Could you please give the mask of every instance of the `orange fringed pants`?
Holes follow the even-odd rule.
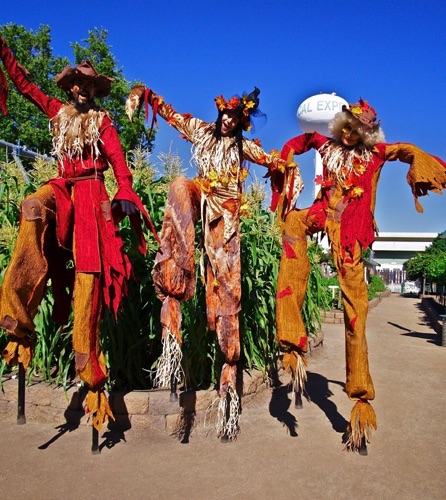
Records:
[[[198,184],[183,177],[177,177],[172,181],[169,191],[161,236],[161,245],[156,257],[153,275],[157,295],[163,303],[161,314],[162,330],[168,329],[173,333],[181,344],[181,315],[179,302],[189,300],[195,292],[195,226],[200,214],[201,192]],[[220,348],[225,357],[220,383],[220,395],[225,396],[229,385],[236,389],[236,363],[240,357],[239,320],[241,289],[240,237],[237,231],[228,242],[224,243],[224,219],[220,218],[205,225],[204,235],[208,248],[212,248],[213,262],[206,262],[206,295],[207,317],[210,330],[216,331]]]
[[[26,369],[31,359],[32,338],[34,334],[34,326],[33,321],[46,287],[48,268],[48,262],[45,253],[45,247],[51,232],[55,230],[55,212],[56,206],[53,189],[46,184],[23,201],[19,233],[11,260],[6,271],[0,290],[0,327],[4,328],[12,337],[3,354],[8,363],[22,362]],[[103,388],[108,376],[104,359],[99,343],[99,329],[102,316],[102,299],[100,275],[91,273],[76,273],[73,300],[74,313],[73,344],[77,372],[90,389],[87,399],[87,407],[93,415],[93,424],[99,429],[107,416],[112,416]]]
[[[369,370],[367,341],[366,336],[366,321],[368,310],[368,295],[364,275],[364,268],[359,244],[356,244],[353,255],[343,254],[340,245],[340,224],[333,213],[328,215],[326,220],[322,224],[313,217],[308,215],[308,209],[291,211],[286,218],[283,237],[283,248],[278,278],[276,307],[277,339],[282,348],[288,350],[288,357],[293,351],[306,350],[306,331],[301,312],[306,291],[310,267],[307,251],[307,236],[325,229],[330,239],[339,282],[343,297],[346,347],[346,391],[350,399],[374,399],[375,393]],[[292,365],[289,370],[293,372]]]

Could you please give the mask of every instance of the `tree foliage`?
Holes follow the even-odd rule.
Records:
[[[423,280],[424,278],[429,281],[442,285],[446,285],[446,240],[439,235],[433,240],[432,244],[428,246],[424,252],[419,252],[411,259],[405,263],[407,274],[409,279],[414,280],[418,279]]]
[[[37,84],[44,93],[66,101],[66,94],[57,87],[54,78],[67,64],[76,65],[86,59],[91,60],[97,71],[115,79],[110,95],[101,101],[101,105],[110,112],[121,139],[124,151],[128,152],[139,146],[145,149],[152,150],[154,137],[149,137],[142,118],[135,118],[131,124],[124,113],[125,100],[131,88],[136,82],[131,83],[125,79],[122,68],[120,68],[107,43],[108,30],[94,28],[82,42],[71,43],[75,60],[71,64],[68,58],[52,54],[50,27],[42,24],[35,32],[13,23],[4,25],[0,25],[0,36],[4,37],[18,61],[30,72],[33,82]],[[48,118],[31,103],[21,97],[11,82],[7,106],[10,113],[5,117],[0,117],[1,129],[0,138],[5,141],[24,146],[42,153],[49,153],[51,149],[51,138],[48,127]]]

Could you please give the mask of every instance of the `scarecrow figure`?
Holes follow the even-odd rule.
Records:
[[[48,116],[53,140],[53,154],[57,157],[59,177],[52,179],[24,200],[21,207],[20,227],[16,245],[0,289],[0,325],[12,337],[3,354],[8,363],[20,363],[26,368],[31,360],[34,329],[33,319],[46,288],[47,280],[51,279],[54,301],[53,319],[60,324],[66,324],[72,298],[74,312],[73,341],[76,371],[89,389],[86,399],[86,405],[95,429],[99,430],[104,422],[112,415],[104,389],[108,375],[99,340],[100,326],[104,304],[116,315],[121,301],[127,290],[126,282],[132,275],[131,263],[125,253],[118,226],[119,220],[128,215],[139,236],[139,250],[145,253],[145,242],[141,231],[140,211],[146,224],[154,231],[148,215],[132,187],[132,176],[127,166],[116,130],[108,113],[95,105],[94,99],[109,95],[113,79],[97,73],[90,61],[85,61],[75,67],[67,66],[56,78],[56,84],[68,94],[68,103],[47,96],[30,80],[28,71],[17,62],[4,40],[0,38],[0,56],[9,75],[19,92]],[[111,204],[104,184],[104,173],[111,164],[119,190]],[[5,106],[7,87],[2,85],[1,101]],[[74,267],[67,265],[70,260],[74,261]]]
[[[325,232],[329,239],[343,299],[346,347],[346,391],[349,398],[356,401],[352,410],[350,422],[344,438],[347,449],[364,451],[372,430],[376,428],[376,416],[369,401],[374,399],[375,391],[369,371],[367,344],[365,332],[368,307],[368,296],[364,273],[364,266],[361,254],[374,240],[377,230],[374,218],[376,191],[381,170],[385,161],[398,161],[411,164],[406,178],[414,195],[417,211],[423,211],[418,199],[430,190],[441,194],[446,184],[446,164],[411,144],[385,144],[382,130],[374,109],[361,98],[359,103],[351,104],[335,115],[329,126],[332,138],[325,137],[316,132],[300,135],[288,141],[282,149],[281,158],[290,161],[294,156],[315,148],[322,156],[323,174],[316,181],[322,186],[318,195],[310,208],[286,210],[291,206],[284,205],[283,248],[278,279],[276,305],[277,339],[284,352],[283,365],[291,373],[297,395],[301,393],[306,377],[304,353],[307,349],[307,335],[301,312],[307,285],[310,267],[307,255],[307,237],[319,232]],[[277,195],[272,201],[277,205]]]
[[[153,91],[141,86],[132,90],[126,105],[130,119],[134,111],[144,103],[152,106],[155,118],[156,112],[193,144],[192,154],[198,173],[192,181],[180,176],[172,182],[169,190],[161,236],[161,244],[155,260],[153,275],[157,294],[162,302],[161,321],[163,329],[163,353],[158,362],[156,381],[160,387],[169,387],[172,376],[181,381],[181,317],[180,302],[191,299],[195,291],[195,259],[194,250],[195,224],[200,217],[203,229],[202,276],[206,285],[207,326],[216,333],[225,362],[221,370],[217,424],[217,434],[224,441],[235,439],[238,431],[239,400],[236,390],[236,364],[240,357],[239,314],[241,307],[241,278],[239,222],[242,209],[242,194],[243,182],[248,174],[245,160],[264,166],[283,178],[288,171],[294,172],[293,194],[295,199],[303,186],[296,168],[288,169],[285,161],[280,159],[278,153],[266,154],[258,144],[245,138],[242,132],[250,129],[252,117],[264,115],[259,110],[259,89],[241,97],[236,96],[227,101],[221,96],[215,99],[218,110],[217,120],[211,123],[177,112]]]

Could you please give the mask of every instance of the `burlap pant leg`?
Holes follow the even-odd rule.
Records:
[[[100,325],[102,317],[102,301],[100,275],[93,273],[76,273],[75,278],[73,301],[74,316],[73,337],[73,348],[75,352],[75,362],[76,370],[82,380],[86,383],[89,388],[99,388],[103,386],[108,376],[104,358],[100,345]]]
[[[212,248],[213,256],[213,262],[207,262],[206,269],[206,305],[209,330],[215,330],[220,348],[225,359],[220,378],[220,397],[225,398],[229,388],[236,392],[237,362],[240,356],[239,314],[241,306],[241,273],[240,236],[238,230],[226,243],[224,237],[224,220],[222,216],[208,225],[206,237],[208,247]]]
[[[198,220],[201,194],[197,184],[183,177],[177,177],[170,184],[161,234],[161,244],[156,256],[153,272],[154,285],[158,297],[163,303],[161,314],[161,322],[163,326],[163,337],[169,330],[176,338],[181,344],[181,314],[179,302],[189,300],[195,293],[195,224]]]
[[[19,232],[14,250],[0,289],[0,326],[9,333],[17,337],[22,338],[34,332],[33,320],[45,290],[48,264],[44,254],[44,248],[47,231],[53,229],[50,225],[55,218],[55,200],[53,190],[49,185],[45,185],[24,200],[21,207],[21,216]]]
[[[209,231],[207,236],[208,242],[215,249],[215,261],[212,266],[208,261],[206,268],[206,295],[207,315],[209,328],[216,331],[220,347],[227,363],[234,363],[239,360],[240,353],[239,330],[239,314],[241,306],[241,271],[240,248],[240,237],[238,233],[234,234],[228,242],[224,243],[224,220],[221,218],[210,224]]]
[[[276,308],[276,323],[277,329],[276,338],[282,348],[296,347],[301,346],[305,348],[303,341],[307,336],[306,328],[302,316],[302,309],[305,297],[310,269],[310,264],[307,254],[307,237],[318,230],[312,226],[312,222],[308,217],[308,209],[304,210],[293,210],[287,216],[284,227],[282,253],[277,283]]]
[[[336,243],[332,245],[334,259],[335,263],[342,262],[342,266],[338,268],[338,279],[342,291],[344,310],[346,350],[346,392],[351,399],[363,399],[372,400],[375,396],[374,386],[369,372],[368,353],[366,334],[366,324],[368,309],[368,291],[364,276],[364,266],[361,254],[361,248],[357,242],[352,258],[345,256],[339,258],[340,249]]]

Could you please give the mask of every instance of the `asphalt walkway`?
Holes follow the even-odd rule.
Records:
[[[149,432],[129,431],[120,435],[106,431],[100,435],[101,455],[91,455],[91,428],[80,427],[72,431],[29,420],[26,425],[18,426],[13,417],[2,418],[0,429],[2,460],[0,468],[0,498],[69,499],[73,498],[144,499],[254,499],[285,498],[308,499],[446,499],[446,348],[440,346],[436,334],[426,321],[418,299],[391,295],[369,312],[368,333],[370,364],[377,395],[373,404],[379,425],[368,448],[368,456],[342,451],[341,439],[352,405],[343,391],[344,373],[344,325],[324,325],[325,337],[323,346],[310,358],[308,392],[312,402],[305,401],[303,410],[294,409],[283,386],[264,391],[243,409],[240,435],[236,443],[221,444],[212,431],[208,435],[202,427],[195,429],[186,445],[172,437]]]

